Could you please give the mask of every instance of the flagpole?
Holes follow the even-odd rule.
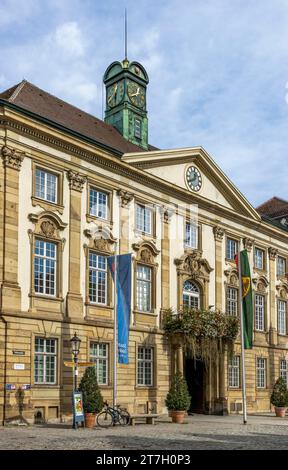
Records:
[[[239,282],[239,286],[240,308],[240,319],[241,341],[241,359],[242,381],[242,391],[243,413],[243,424],[247,424],[247,412],[246,389],[246,381],[245,364],[245,360],[244,337],[244,330],[243,313],[243,309],[242,286],[242,280],[241,257],[241,253],[239,247],[238,254],[238,264]]]
[[[117,356],[118,352],[117,341],[117,305],[118,301],[117,294],[117,270],[118,272],[117,265],[118,243],[117,241],[115,244],[115,260],[114,267],[115,265],[114,278],[114,354],[113,377],[113,407],[115,408],[117,404]]]

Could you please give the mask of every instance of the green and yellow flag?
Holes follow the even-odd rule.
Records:
[[[253,309],[252,292],[251,279],[250,268],[248,258],[247,249],[240,252],[241,271],[242,283],[242,297],[243,319],[244,341],[244,349],[252,349],[253,345],[252,343],[253,339]],[[236,259],[237,267],[239,262],[237,254]]]

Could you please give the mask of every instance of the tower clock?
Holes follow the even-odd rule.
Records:
[[[103,80],[106,88],[106,99],[105,122],[117,128],[124,138],[146,150],[148,149],[148,124],[146,102],[146,91],[149,80],[147,73],[143,66],[136,62],[129,62],[126,58],[121,62],[115,62],[110,65],[105,72]]]

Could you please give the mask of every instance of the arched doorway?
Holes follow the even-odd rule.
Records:
[[[190,412],[203,413],[205,408],[204,379],[205,381],[205,370],[203,361],[196,360],[187,353],[185,357],[184,364],[184,372],[191,398]],[[201,309],[201,294],[199,286],[194,281],[187,279],[183,285],[183,291],[182,295],[183,307],[190,309]]]

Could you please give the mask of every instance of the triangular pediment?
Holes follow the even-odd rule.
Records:
[[[253,219],[260,220],[260,216],[249,202],[224,173],[205,150],[201,147],[193,148],[159,151],[154,151],[142,153],[124,154],[122,160],[149,173],[160,180],[174,185],[174,186],[191,193],[196,201],[204,200],[226,208]],[[201,187],[194,190],[189,187],[187,177],[187,173],[191,167],[196,168],[201,176]]]

